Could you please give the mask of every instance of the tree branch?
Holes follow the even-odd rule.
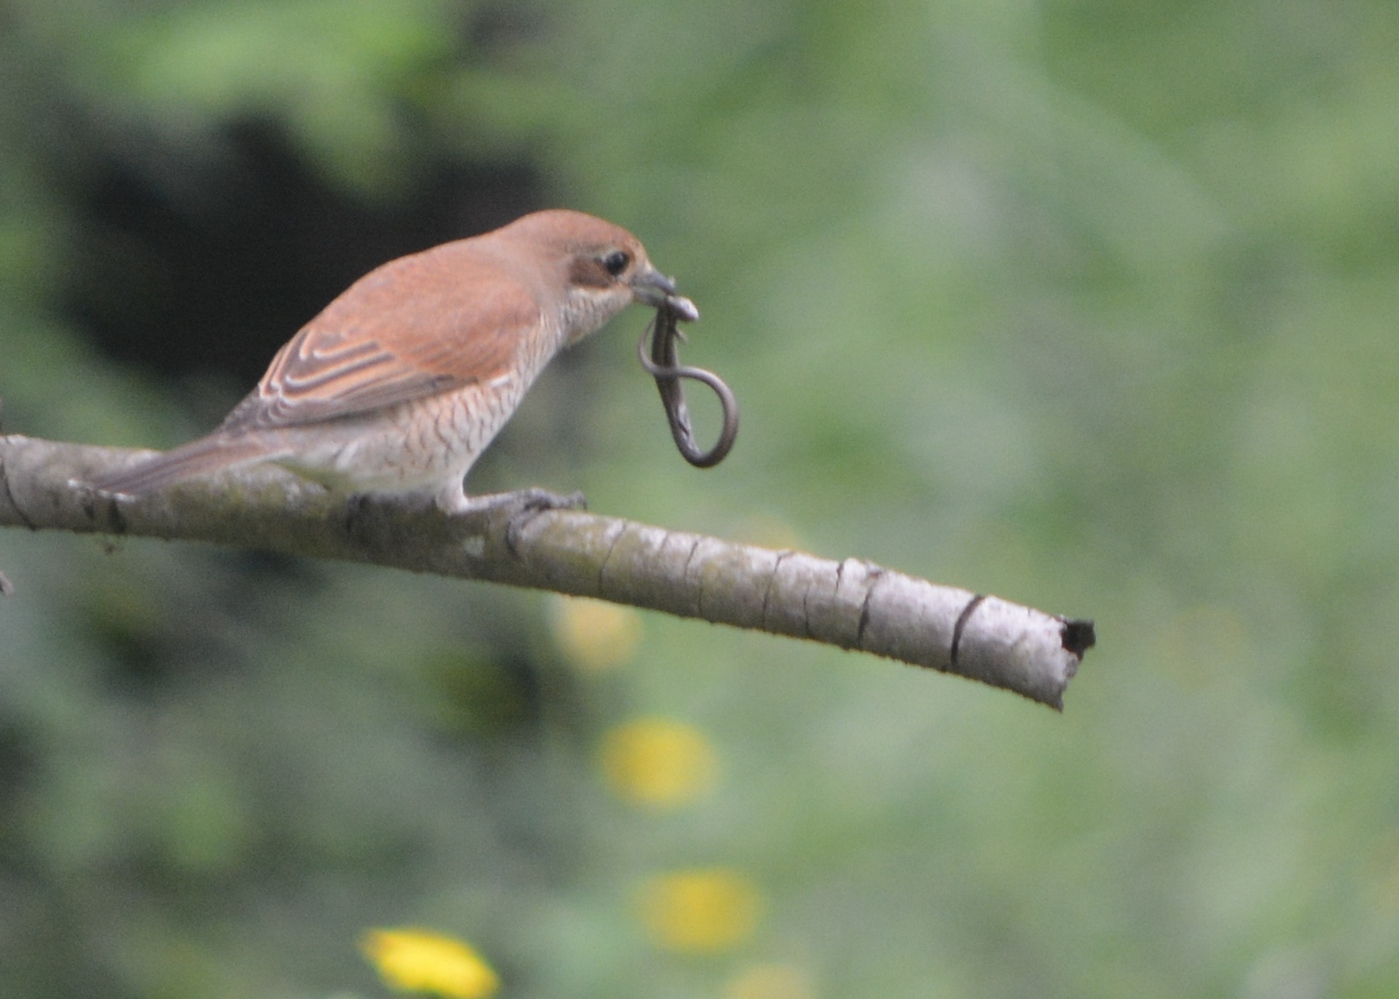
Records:
[[[837,562],[794,551],[775,551],[573,510],[536,510],[518,502],[458,516],[388,500],[334,498],[319,487],[273,467],[252,468],[184,483],[151,497],[118,503],[69,483],[130,465],[150,452],[59,443],[13,435],[0,437],[0,526],[192,540],[373,564],[600,598],[682,616],[832,644],[980,680],[1061,709],[1064,690],[1094,637],[1092,622],[1057,616],[958,588],[940,586],[854,558]]]

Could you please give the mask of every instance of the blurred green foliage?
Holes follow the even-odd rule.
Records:
[[[583,487],[596,511],[874,561],[1097,621],[1100,635],[1059,717],[1004,694],[874,660],[651,616],[633,661],[607,674],[577,670],[553,637],[546,598],[424,578],[182,546],[4,532],[0,563],[20,592],[0,605],[0,995],[227,998],[382,994],[354,947],[366,927],[410,922],[468,937],[502,974],[505,996],[754,996],[752,964],[792,965],[812,997],[1393,996],[1399,989],[1399,695],[1388,632],[1399,593],[1399,8],[1379,0],[821,2],[468,3],[422,0],[2,0],[0,11],[0,384],[7,431],[108,443],[172,443],[202,428],[165,385],[101,356],[60,305],[84,222],[72,195],[90,141],[217,160],[229,121],[271,121],[330,188],[386,204],[427,157],[537,164],[555,200],[627,224],[703,309],[686,357],[725,374],[745,407],[744,434],[725,465],[701,475],[678,461],[632,348],[644,318],[627,315],[544,380],[474,480],[474,488]],[[638,714],[677,718],[708,733],[721,765],[714,792],[673,812],[640,811],[612,796],[596,765],[603,733]],[[766,900],[756,935],[723,954],[670,954],[650,941],[635,912],[637,886],[668,869],[738,868]]]

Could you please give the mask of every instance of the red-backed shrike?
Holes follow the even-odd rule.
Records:
[[[530,384],[559,349],[591,333],[633,301],[671,308],[684,318],[698,318],[691,302],[676,295],[674,283],[652,267],[640,242],[623,228],[577,211],[553,210],[530,214],[498,230],[391,261],[357,281],[298,332],[276,356],[261,381],[213,433],[127,470],[88,483],[99,492],[136,498],[191,476],[253,463],[272,462],[339,492],[430,495],[443,511],[460,512],[473,507],[462,486],[465,474],[517,407]]]

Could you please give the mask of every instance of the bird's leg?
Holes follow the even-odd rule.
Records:
[[[553,509],[576,510],[586,510],[586,499],[581,491],[565,495],[534,487],[520,490],[472,497],[462,496],[460,502],[454,504],[448,512],[455,515],[483,513],[505,507],[518,507],[520,512],[535,513]]]
[[[452,506],[448,509],[439,497],[439,505],[453,515],[486,513],[503,508],[510,510],[506,531],[506,540],[511,553],[518,554],[523,528],[537,514],[550,510],[586,510],[586,499],[580,491],[565,495],[534,487],[512,492],[468,497],[463,492],[451,498]]]

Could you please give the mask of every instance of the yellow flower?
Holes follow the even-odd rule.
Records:
[[[717,773],[717,756],[702,731],[685,723],[658,718],[643,718],[615,728],[603,738],[600,760],[602,769],[616,793],[631,804],[660,808],[676,807],[692,801],[712,788]]]
[[[762,964],[752,966],[730,981],[723,994],[724,999],[813,999],[815,994],[808,978],[798,967],[785,964]]]
[[[555,641],[568,659],[577,667],[588,673],[599,673],[626,664],[635,654],[642,638],[642,623],[640,614],[633,609],[593,599],[564,597],[557,600],[552,622]]]
[[[639,894],[640,912],[643,925],[656,943],[667,950],[691,953],[714,953],[734,948],[751,937],[756,928],[763,907],[760,893],[746,877],[731,869],[715,868],[683,871],[655,877],[644,883]]]
[[[498,976],[470,946],[454,938],[421,929],[406,928],[394,930],[378,929],[369,931],[361,941],[361,949],[388,985],[398,990],[431,993],[451,999],[483,999],[493,994],[499,986]]]

